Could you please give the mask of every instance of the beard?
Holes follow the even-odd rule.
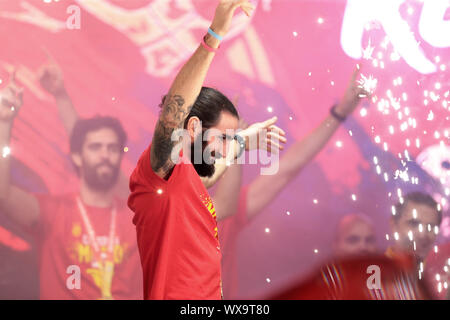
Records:
[[[202,140],[202,135],[199,135],[195,142],[191,144],[190,160],[194,167],[194,168],[200,177],[210,177],[214,175],[215,169],[214,161],[210,152],[204,152],[207,148],[207,142]],[[200,152],[200,150],[196,150],[195,147],[200,145],[202,146],[201,151],[201,156],[199,155],[195,160],[195,152]],[[208,158],[206,163],[204,157],[204,156]],[[198,161],[199,157],[201,161]]]
[[[105,161],[95,166],[90,166],[84,165],[83,170],[84,174],[84,178],[88,186],[95,190],[102,191],[108,191],[114,187],[118,179],[120,169],[119,166],[113,166],[109,161]],[[99,173],[98,170],[102,166],[106,166],[110,168],[110,172],[106,173]]]

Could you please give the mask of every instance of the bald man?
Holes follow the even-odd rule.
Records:
[[[339,222],[337,229],[334,247],[335,256],[340,258],[344,257],[369,255],[377,252],[376,239],[373,223],[370,218],[362,214],[350,214],[344,216]]]

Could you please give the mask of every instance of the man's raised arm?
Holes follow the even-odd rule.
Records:
[[[65,87],[62,70],[55,60],[46,49],[44,50],[48,60],[47,62],[41,66],[38,74],[38,78],[41,85],[46,91],[54,97],[62,123],[69,137],[79,117],[79,116]]]
[[[307,136],[290,147],[281,159],[279,165],[279,169],[277,173],[273,175],[262,175],[257,177],[249,186],[247,198],[247,213],[249,218],[253,217],[264,209],[283,189],[288,183],[292,181],[307,164],[321,151],[337,130],[341,122],[355,110],[363,96],[367,96],[370,94],[357,84],[357,77],[359,74],[359,69],[355,69],[350,82],[342,99],[333,110],[334,115],[329,115],[311,132]]]
[[[12,185],[10,179],[10,165],[11,161],[9,153],[9,148],[11,133],[13,122],[22,104],[22,93],[23,89],[19,88],[15,83],[15,75],[13,74],[8,85],[0,91],[0,145],[2,153],[0,156],[0,208],[14,220],[21,225],[31,226],[39,219],[39,207],[37,199],[32,195]]]
[[[170,139],[174,130],[181,128],[201,90],[202,86],[216,50],[219,46],[220,41],[216,39],[225,36],[229,29],[234,12],[240,6],[248,16],[253,8],[249,1],[243,0],[220,0],[215,12],[215,16],[211,25],[211,29],[218,37],[206,34],[203,44],[199,46],[195,52],[182,68],[176,77],[168,93],[164,99],[161,113],[156,125],[153,137],[150,158],[153,171],[161,177],[166,178],[175,164],[169,159],[175,142]]]

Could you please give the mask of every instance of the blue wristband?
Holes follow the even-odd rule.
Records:
[[[211,28],[208,28],[208,33],[214,37],[218,40],[221,41],[223,40],[223,37],[214,32]]]

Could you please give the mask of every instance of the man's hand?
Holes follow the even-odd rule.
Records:
[[[216,9],[215,14],[213,21],[211,25],[211,29],[218,34],[222,36],[226,35],[230,28],[231,24],[232,18],[236,9],[240,7],[244,12],[249,17],[254,7],[248,0],[220,0],[219,4]]]
[[[64,85],[63,74],[62,70],[56,61],[44,47],[44,51],[47,57],[47,62],[41,66],[37,77],[42,87],[50,94],[54,97],[63,125],[68,135],[70,135],[79,117],[79,116]]]
[[[56,62],[46,50],[45,52],[48,59],[47,63],[41,66],[40,70],[38,73],[38,78],[41,85],[46,91],[55,97],[65,93],[66,92],[64,84],[63,75],[62,70]]]
[[[25,226],[30,227],[35,224],[39,217],[39,204],[36,198],[30,194],[16,187],[11,184],[11,156],[0,156],[0,209],[1,213],[5,213],[18,223]],[[23,89],[15,83],[16,73],[15,69],[10,77],[9,83],[0,92],[0,146],[4,153],[6,147],[10,144],[11,134],[13,122],[19,111],[23,103]]]
[[[19,110],[23,103],[23,89],[17,85],[15,81],[16,71],[13,71],[12,76],[11,74],[10,80],[6,87],[0,90],[0,121],[5,122],[12,122]]]
[[[282,144],[286,143],[285,132],[280,128],[275,125],[278,117],[274,117],[263,122],[260,122],[253,124],[244,130],[240,131],[238,134],[245,139],[246,145],[246,151],[258,149],[265,149],[270,152],[277,152],[284,149],[284,147]]]
[[[357,83],[357,78],[360,73],[361,67],[356,67],[353,73],[344,95],[342,99],[336,108],[336,112],[341,116],[345,117],[351,114],[356,108],[363,97],[370,97],[370,93],[360,86],[358,82]]]

